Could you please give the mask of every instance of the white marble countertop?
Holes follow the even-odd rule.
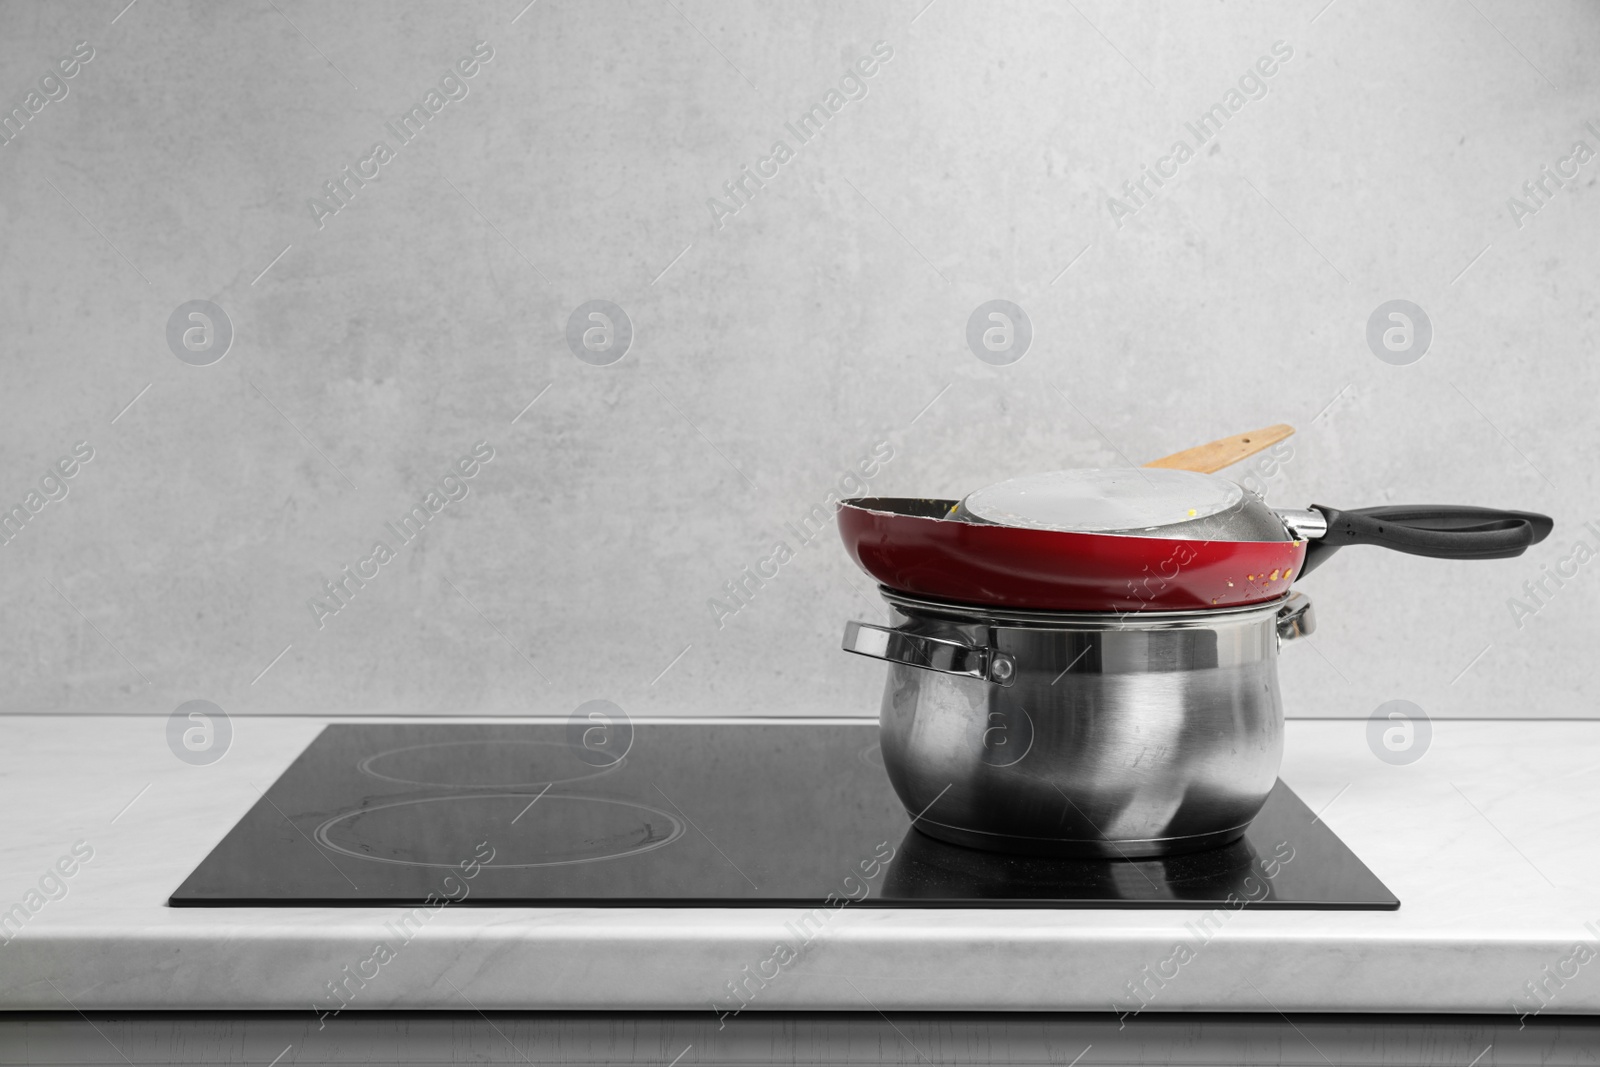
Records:
[[[1365,721],[1290,721],[1282,776],[1403,901],[1398,912],[1241,911],[1160,989],[1147,1010],[1332,1011],[1532,1011],[1526,982],[1545,983],[1546,1013],[1600,1012],[1600,915],[1600,721],[1434,721],[1431,748],[1411,766],[1389,766],[1368,750]],[[21,901],[80,840],[94,852],[64,883],[0,948],[0,1009],[306,1009],[328,999],[327,983],[369,956],[396,908],[172,909],[165,899],[325,724],[340,718],[238,717],[230,751],[211,767],[188,766],[167,750],[164,718],[9,716],[0,719],[0,914]],[[356,997],[350,1008],[710,1010],[742,967],[768,958],[796,909],[472,908],[443,909]],[[1170,956],[1199,910],[993,910],[843,909],[802,957],[761,990],[749,1009],[1109,1010],[1141,970]]]

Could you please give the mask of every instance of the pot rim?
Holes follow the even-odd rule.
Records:
[[[1305,599],[1305,594],[1291,591],[1273,599],[1249,604],[1177,611],[1067,611],[1010,609],[940,600],[912,595],[880,584],[879,593],[891,607],[909,609],[919,615],[935,615],[956,623],[1048,628],[1104,630],[1131,630],[1185,627],[1222,622],[1248,622],[1253,616],[1274,617],[1295,597]]]

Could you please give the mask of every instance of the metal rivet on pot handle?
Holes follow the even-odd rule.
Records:
[[[873,658],[938,672],[989,681],[1008,687],[1016,678],[1016,663],[1009,654],[988,648],[982,648],[863,622],[847,622],[842,647],[845,651]]]
[[[1288,597],[1279,610],[1276,617],[1277,632],[1280,640],[1289,640],[1315,632],[1315,617],[1310,598],[1304,594],[1296,592]]]

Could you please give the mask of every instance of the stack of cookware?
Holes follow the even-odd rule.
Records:
[[[889,625],[849,622],[844,650],[886,661],[890,669],[880,714],[880,746],[889,778],[919,831],[948,842],[1001,852],[1132,859],[1221,847],[1242,836],[1276,782],[1282,754],[1283,712],[1275,664],[1281,641],[1312,632],[1311,602],[1292,585],[1344,545],[1374,545],[1420,556],[1478,560],[1516,556],[1548,535],[1553,522],[1541,514],[1447,505],[1284,509],[1218,474],[1160,467],[1040,473],[1001,482],[956,500],[872,497],[843,501],[838,525],[850,556],[878,582],[889,607]]]

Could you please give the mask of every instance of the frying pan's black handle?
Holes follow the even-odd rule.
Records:
[[[1537,513],[1451,505],[1384,506],[1344,511],[1314,504],[1327,520],[1328,530],[1323,537],[1309,541],[1301,576],[1310,572],[1338,548],[1354,544],[1376,545],[1415,555],[1457,559],[1487,559],[1519,556],[1528,546],[1540,542],[1552,531],[1553,519]]]

